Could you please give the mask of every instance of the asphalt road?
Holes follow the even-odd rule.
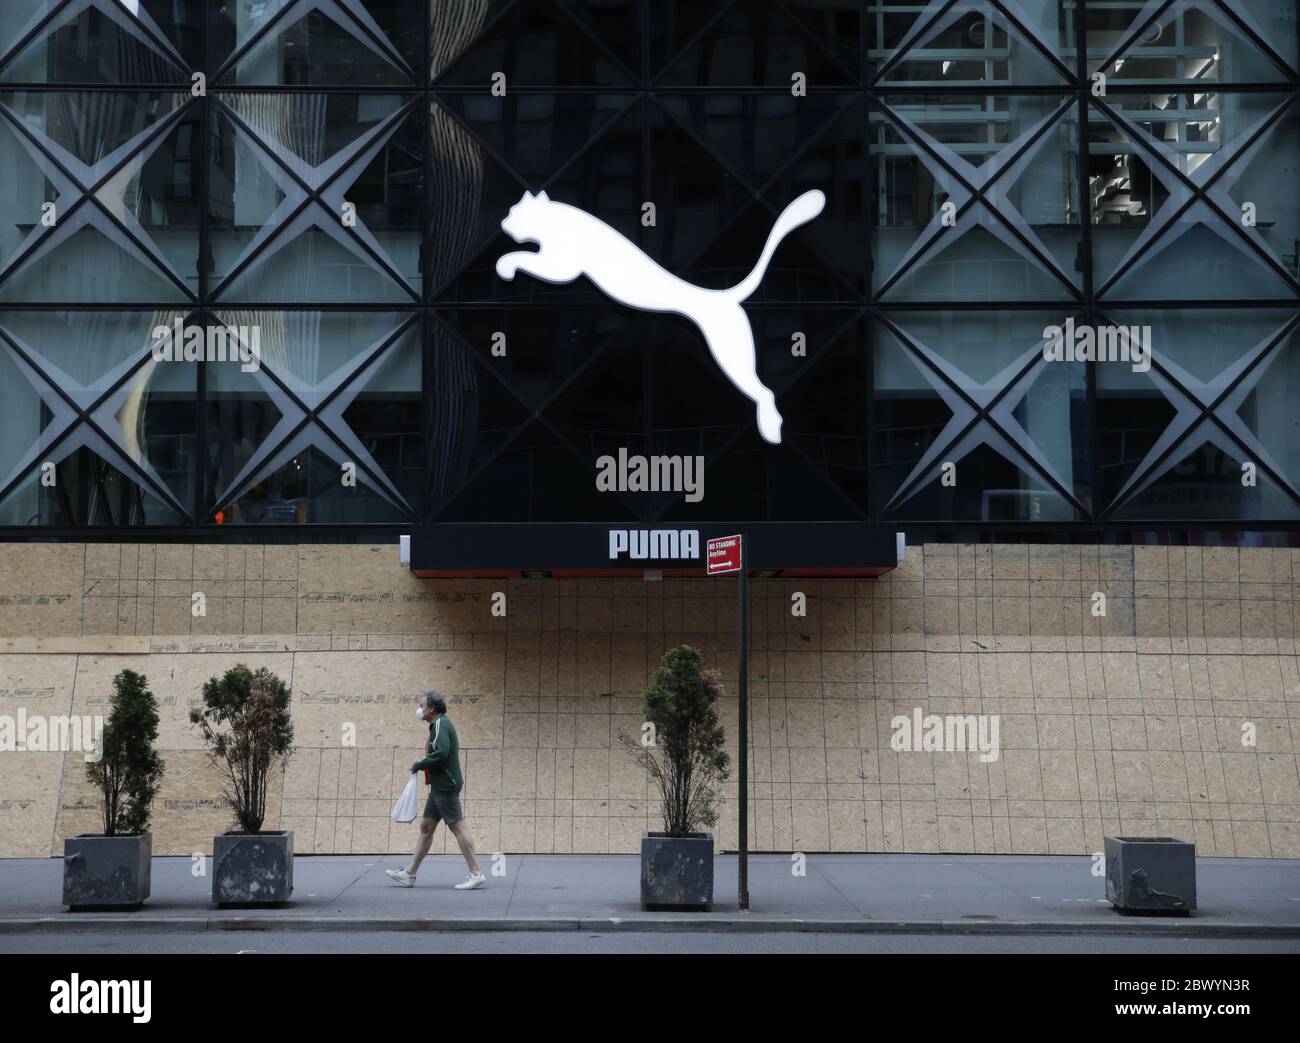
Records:
[[[629,953],[704,954],[903,954],[926,953],[993,954],[1012,953],[1161,954],[1300,953],[1299,940],[1205,939],[1039,935],[1002,936],[874,935],[792,933],[690,933],[482,932],[204,932],[116,933],[108,930],[71,933],[0,935],[0,954],[31,953],[69,954],[306,953],[430,953],[450,955],[532,953],[551,954]]]

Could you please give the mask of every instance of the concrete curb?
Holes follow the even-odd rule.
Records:
[[[1194,918],[1179,919],[1125,918],[1112,921],[882,920],[817,920],[743,915],[683,914],[679,917],[604,917],[387,918],[256,916],[221,915],[185,917],[158,917],[105,914],[68,914],[58,917],[0,918],[0,934],[43,933],[74,933],[103,929],[126,933],[202,932],[217,931],[387,932],[416,931],[509,932],[825,933],[890,934],[1153,936],[1300,939],[1300,925],[1236,922],[1199,922]]]

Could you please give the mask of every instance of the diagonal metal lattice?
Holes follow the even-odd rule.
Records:
[[[1248,40],[1252,46],[1276,65],[1285,78],[1294,74],[1287,62],[1269,43],[1268,35],[1242,5],[1225,3],[1221,0],[1145,0],[1144,7],[1134,16],[1128,30],[1114,46],[1098,67],[1100,71],[1107,73],[1118,71],[1119,65],[1144,35],[1157,28],[1163,31],[1192,11],[1203,15],[1229,33]],[[1197,73],[1198,77],[1210,71],[1218,59],[1217,52],[1215,57]]]
[[[152,356],[150,340],[87,385],[74,378],[51,360],[48,353],[37,349],[4,327],[0,327],[0,343],[52,415],[37,441],[25,451],[9,474],[0,479],[0,502],[32,475],[32,469],[45,462],[58,464],[83,446],[138,482],[183,517],[190,515],[152,466],[132,427],[128,429],[122,417],[135,411],[126,407],[140,401],[158,364]],[[169,318],[178,318],[183,313],[175,312]]]
[[[1111,512],[1141,494],[1181,462],[1186,453],[1207,441],[1230,458],[1241,457],[1256,464],[1278,485],[1300,504],[1300,490],[1291,482],[1285,470],[1251,430],[1239,412],[1249,395],[1259,388],[1300,319],[1293,315],[1207,382],[1197,378],[1163,354],[1154,358],[1148,376],[1176,411],[1173,418],[1121,488],[1109,508]]]
[[[859,54],[860,67],[844,47],[838,17],[858,18],[859,40],[866,48],[881,6],[866,2],[837,6],[835,44],[817,21],[828,16],[786,0],[723,0],[693,21],[690,35],[644,41],[639,63],[625,39],[602,40],[603,13],[598,19],[567,3],[542,5],[515,0],[428,0],[405,9],[422,11],[426,23],[399,26],[402,32],[424,33],[422,69],[409,40],[397,34],[390,11],[367,0],[271,0],[242,8],[239,18],[205,8],[202,42],[230,17],[237,38],[209,70],[209,82],[225,86],[201,99],[188,94],[190,69],[174,41],[180,37],[159,11],[133,0],[48,0],[0,45],[0,71],[23,59],[27,68],[38,45],[48,42],[50,69],[66,67],[55,52],[74,38],[95,37],[106,20],[139,65],[139,47],[159,57],[146,60],[146,75],[177,83],[163,113],[113,151],[84,161],[51,136],[56,131],[12,104],[0,104],[0,120],[50,185],[59,220],[53,228],[23,223],[17,245],[0,258],[0,285],[63,259],[57,251],[82,229],[90,228],[195,304],[230,298],[238,287],[255,285],[248,277],[306,236],[322,232],[403,299],[357,306],[361,309],[420,307],[420,312],[319,381],[302,380],[279,359],[272,358],[249,384],[257,384],[280,414],[264,441],[220,490],[200,488],[190,513],[225,505],[308,449],[358,464],[358,480],[408,517],[412,510],[343,418],[387,353],[419,323],[423,349],[449,335],[469,349],[432,309],[458,305],[459,298],[438,296],[477,263],[495,224],[481,214],[493,162],[521,187],[535,190],[579,175],[626,115],[640,106],[641,159],[651,156],[660,116],[664,127],[706,160],[699,167],[734,185],[745,202],[720,215],[673,261],[692,271],[710,252],[724,247],[756,210],[777,213],[786,186],[826,169],[825,159],[807,160],[825,131],[843,119],[862,120],[859,156],[835,154],[832,169],[863,168],[861,201],[869,214],[875,121],[893,128],[940,192],[957,206],[957,228],[945,227],[935,214],[908,247],[899,235],[903,257],[862,292],[838,268],[815,234],[801,241],[845,316],[864,317],[864,351],[873,352],[872,328],[888,329],[952,415],[887,503],[895,512],[933,478],[938,462],[985,444],[1018,469],[1045,482],[1084,517],[1098,521],[1107,505],[1086,506],[1073,494],[1074,481],[1053,469],[1041,428],[1015,419],[1017,401],[1043,375],[1032,348],[986,382],[965,371],[906,330],[909,302],[886,305],[898,283],[977,228],[1062,290],[1068,308],[1093,317],[1124,280],[1161,255],[1168,258],[1194,225],[1208,228],[1236,267],[1278,276],[1279,301],[1300,297],[1293,259],[1275,228],[1269,235],[1240,221],[1235,192],[1254,160],[1287,139],[1279,132],[1293,126],[1297,103],[1292,53],[1268,32],[1264,15],[1227,0],[1139,0],[1107,16],[1101,33],[1125,25],[1103,48],[1088,45],[1094,24],[1088,20],[1100,4],[1040,5],[1029,0],[917,0],[915,4],[886,4],[884,15],[905,28],[886,54]],[[555,157],[543,184],[532,184],[496,151],[484,128],[439,98],[450,94],[479,95],[487,87],[455,82],[454,68],[504,46],[504,60],[515,61],[522,42],[541,25],[561,39],[561,48],[596,56],[606,69],[604,83],[513,88],[500,119],[513,119],[519,102],[535,95],[598,94],[621,101],[601,127],[586,124],[584,136],[552,135],[550,148],[570,154]],[[841,91],[855,99],[804,131],[777,169],[755,174],[713,137],[713,128],[665,103],[665,95],[685,94],[705,105],[712,95],[736,95],[760,103],[781,89],[762,77],[769,57],[756,44],[738,85],[672,84],[674,68],[697,51],[700,62],[720,62],[749,26],[761,38],[770,20],[774,40],[825,59],[831,81],[811,87],[828,95]],[[1258,462],[1261,472],[1293,498],[1299,495],[1274,436],[1264,431],[1267,447],[1240,416],[1295,337],[1293,318],[1209,381],[1198,382],[1168,358],[1156,356],[1149,378],[1175,409],[1155,446],[1129,475],[1108,511],[1132,501],[1172,468],[1193,441],[1208,441]],[[54,366],[48,354],[0,330],[1,351],[43,402],[42,434],[18,463],[27,466],[85,445],[172,507],[176,499],[136,445],[130,403],[140,400],[154,367],[144,354],[84,386]],[[207,212],[197,231],[185,226],[188,214],[164,228],[142,224],[132,202],[147,178],[161,174],[161,148],[191,115],[201,125],[205,157],[210,164],[214,132],[227,122],[256,162],[243,165],[266,171],[268,218],[244,233],[214,279]],[[427,222],[420,257],[423,298],[401,272],[382,229],[377,236],[358,218],[355,228],[339,220],[342,205],[375,156],[408,140],[405,119],[423,117],[426,207],[449,198],[458,219],[431,233]],[[1091,245],[1102,234],[1083,224],[1091,204],[1085,191],[1089,158],[1107,151],[1079,122],[1095,129],[1103,115],[1129,138],[1164,192],[1163,205],[1129,236],[1111,235],[1119,260],[1094,278]],[[1205,153],[1155,137],[1146,129],[1154,112],[1123,104],[1193,91],[1285,96],[1236,132],[1234,140],[1204,139]],[[1218,50],[1189,84],[1143,81],[1139,63],[1119,65],[1149,48],[1152,29],[1176,28],[1192,16],[1232,46],[1268,81],[1269,65],[1255,60],[1252,50],[1282,73],[1276,81],[1221,86],[1231,70],[1219,64]],[[1003,143],[990,132],[983,164],[971,163],[969,143],[954,147],[936,139],[928,120],[909,107],[935,93],[939,112],[960,95],[1038,97],[1046,112]],[[1041,164],[1046,150],[1059,146],[1064,163],[1074,164],[1079,256],[1073,269],[1042,224],[1030,224],[1030,202],[1012,204],[1026,174]],[[602,337],[539,404],[472,356],[457,380],[493,379],[523,407],[525,419],[503,448],[538,420],[583,464],[587,456],[545,413],[603,365],[625,332]],[[325,22],[320,56],[328,69],[340,53],[378,81],[365,87],[311,80],[240,84],[247,71],[279,48],[301,45],[301,33],[316,34]],[[317,163],[318,149],[347,129],[323,122],[337,98],[389,93],[410,100],[378,121],[351,130],[358,135],[346,148]],[[1020,71],[980,65],[986,80],[916,81],[906,62],[935,63],[944,47],[959,60],[998,48],[1023,57]],[[425,360],[426,454],[443,418],[428,415],[456,408],[464,390],[443,397],[430,382],[447,376]],[[61,95],[74,106],[77,92],[110,90],[56,81],[17,89]],[[438,501],[449,504],[495,457],[477,459]],[[1100,99],[1088,96],[1087,72],[1098,68],[1111,74],[1116,90]],[[813,351],[798,372],[786,372],[784,389],[806,382],[826,357]],[[630,5],[628,18],[648,35],[647,18],[656,16],[656,4]],[[446,426],[443,445],[463,457],[465,432],[458,423]],[[197,242],[198,281],[185,268],[186,233]],[[31,475],[21,470],[0,477],[0,500]],[[209,173],[195,178],[199,206],[208,206],[212,180]],[[437,196],[430,166],[454,168]],[[763,133],[762,121],[723,129],[747,135]],[[315,138],[304,157],[293,144],[300,132]],[[306,301],[266,303],[302,315]],[[1086,378],[1089,408],[1097,404],[1096,377]],[[723,453],[747,436],[741,427],[724,443]],[[315,42],[292,68],[317,60]],[[311,108],[310,119],[301,122],[294,104]],[[541,300],[522,302],[514,322]],[[870,370],[862,408],[870,413]],[[864,270],[870,267],[871,244],[863,244]],[[978,18],[984,36],[966,33]],[[1000,306],[963,299],[962,307]],[[37,308],[37,301],[16,302],[15,308]],[[790,458],[806,456],[793,441]],[[566,113],[557,106],[552,118],[562,122]],[[217,321],[206,309],[199,322]]]
[[[266,262],[307,230],[317,228],[371,269],[388,279],[414,300],[416,296],[392,259],[359,216],[350,227],[341,220],[347,193],[375,157],[384,148],[416,104],[410,100],[318,165],[294,155],[285,156],[283,147],[268,141],[225,100],[217,99],[222,112],[245,138],[283,195],[281,200],[231,265],[228,273],[212,293],[219,298],[246,272]]]
[[[1071,108],[1071,102],[1064,102],[1025,130],[979,167],[929,135],[917,124],[882,103],[878,103],[885,115],[919,146],[915,153],[956,208],[952,224],[940,207],[882,285],[877,295],[882,298],[907,274],[978,227],[988,231],[1033,266],[1061,282],[1071,295],[1078,292],[1072,278],[1059,266],[1027,220],[1007,197],[1008,186],[1014,185],[1052,139],[1050,131]],[[975,221],[960,219],[968,213]]]
[[[1252,124],[1230,143],[1218,143],[1216,149],[1187,173],[1184,155],[1146,132],[1120,109],[1099,102],[1097,107],[1126,132],[1129,142],[1151,161],[1148,167],[1170,195],[1137,237],[1098,293],[1103,296],[1128,274],[1139,269],[1196,224],[1202,225],[1252,264],[1265,266],[1295,287],[1295,280],[1255,228],[1227,215],[1242,212],[1229,191],[1237,183],[1252,160],[1265,148],[1272,133],[1280,126],[1283,113],[1293,105],[1295,98],[1289,96]],[[1167,241],[1157,247],[1156,240],[1164,237]]]
[[[415,74],[401,53],[360,0],[284,0],[277,8],[267,4],[251,5],[250,16],[251,31],[218,68],[215,79],[220,80],[234,73],[241,61],[278,35],[315,13],[327,18],[405,77],[414,79]]]
[[[32,15],[11,46],[0,55],[0,69],[5,68],[35,42],[49,37],[78,20],[84,14],[93,10],[174,66],[180,80],[188,78],[188,64],[138,0],[63,0],[63,2],[47,2]]]
[[[1055,53],[1052,45],[1037,28],[1033,19],[1016,0],[928,0],[888,60],[876,71],[877,85],[884,85],[898,66],[913,57],[918,50],[972,15],[991,17],[1012,36],[1028,44],[1050,64],[1062,81],[1074,80],[1074,73]]]
[[[1044,341],[1039,341],[989,379],[979,382],[890,319],[881,320],[902,345],[917,358],[919,371],[953,414],[885,506],[887,511],[901,505],[919,492],[925,484],[939,476],[943,461],[957,461],[984,444],[1026,473],[1039,475],[1067,502],[1083,516],[1088,508],[1072,493],[1072,483],[1059,474],[1014,414],[1022,397],[1042,374]]]
[[[411,507],[346,421],[343,415],[364,387],[364,376],[417,322],[412,315],[327,375],[310,381],[285,368],[278,373],[264,362],[251,375],[281,416],[236,475],[209,505],[214,508],[233,502],[254,485],[309,449],[316,449],[337,465],[356,464],[357,479],[408,517]]]
[[[0,272],[1,284],[32,267],[84,228],[94,228],[120,249],[173,285],[192,301],[196,297],[148,231],[139,222],[127,198],[131,184],[190,107],[179,103],[182,95],[162,95],[173,100],[172,110],[93,163],[87,163],[49,136],[36,121],[23,118],[8,105],[0,102],[0,114],[56,192],[53,225],[37,222]]]

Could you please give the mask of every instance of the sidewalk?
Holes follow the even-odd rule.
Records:
[[[1190,918],[1121,916],[1104,899],[1104,880],[1091,874],[1092,860],[1086,857],[880,854],[811,854],[803,877],[793,876],[790,856],[766,854],[749,858],[751,912],[737,911],[735,855],[721,855],[715,860],[715,905],[712,913],[645,913],[639,909],[639,855],[507,855],[502,876],[493,876],[491,855],[481,858],[489,883],[480,891],[456,892],[450,886],[464,878],[465,865],[458,855],[430,856],[412,890],[391,886],[382,869],[404,865],[402,856],[299,856],[295,861],[294,901],[284,908],[223,910],[210,904],[210,877],[193,877],[189,857],[160,857],[153,860],[151,898],[137,912],[69,914],[61,904],[62,859],[0,860],[0,932],[71,931],[112,924],[124,930],[665,930],[1125,934],[1300,938],[1300,861],[1214,858],[1198,859],[1198,913]]]

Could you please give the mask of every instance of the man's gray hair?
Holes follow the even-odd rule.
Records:
[[[447,710],[446,704],[442,695],[438,692],[434,690],[428,690],[423,694],[421,698],[425,705],[433,709],[436,713],[445,714]]]

